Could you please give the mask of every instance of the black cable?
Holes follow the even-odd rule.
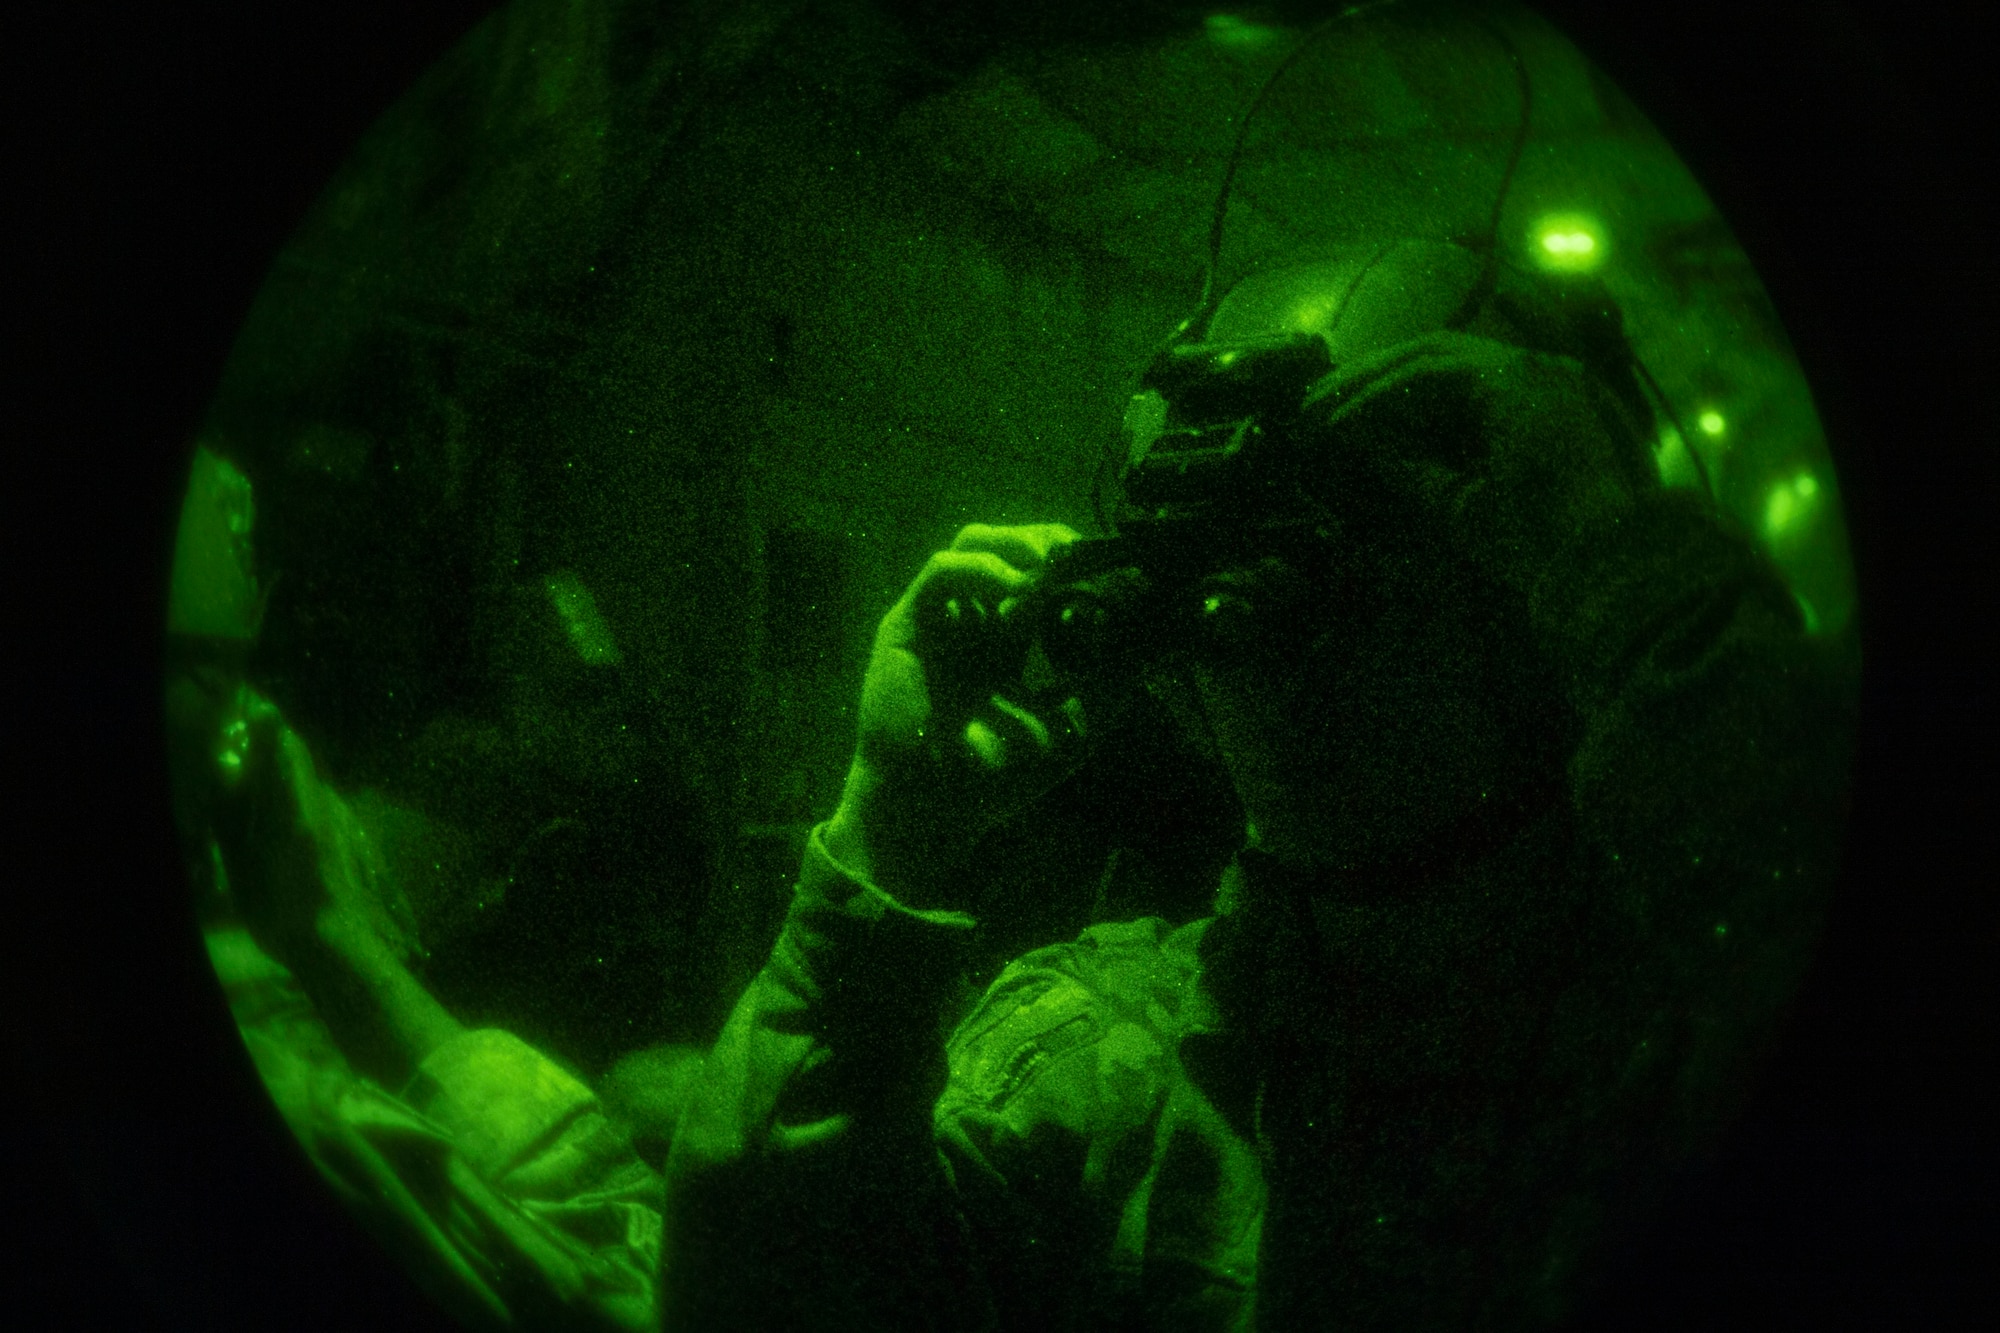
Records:
[[[1182,328],[1213,313],[1210,307],[1225,228],[1227,206],[1251,124],[1285,74],[1323,37],[1341,23],[1373,11],[1399,4],[1403,0],[1372,0],[1372,2],[1352,6],[1316,25],[1268,77],[1240,122],[1230,153],[1211,219],[1208,262],[1196,313]]]

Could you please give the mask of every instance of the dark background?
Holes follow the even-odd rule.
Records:
[[[8,587],[13,691],[6,1095],[10,1295],[27,1328],[437,1327],[314,1179],[263,1099],[178,894],[158,723],[158,625],[188,443],[268,262],[366,125],[490,6],[465,0],[277,6],[223,0],[198,6],[35,5],[8,12],[7,211],[31,223],[9,248]],[[1743,1121],[1645,1233],[1631,1239],[1580,1326],[1590,1329],[1976,1328],[1995,1318],[1995,1012],[1989,676],[1973,647],[1992,616],[1993,220],[1977,193],[1995,164],[1986,91],[1993,57],[1971,4],[1679,3],[1646,8],[1561,1],[1540,6],[1652,114],[1712,193],[1761,271],[1814,383],[1847,500],[1860,581],[1867,669],[1853,836],[1825,947]]]

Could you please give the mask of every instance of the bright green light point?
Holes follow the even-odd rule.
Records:
[[[1706,434],[1710,436],[1719,436],[1724,432],[1726,425],[1725,420],[1721,414],[1712,410],[1701,413],[1698,419],[1699,428]]]
[[[1542,243],[1545,250],[1554,255],[1587,255],[1595,249],[1595,239],[1585,232],[1550,232],[1543,236]]]
[[[1728,932],[1728,927],[1726,922],[1718,922],[1714,928],[1714,933],[1718,938],[1726,936]]]
[[[1602,230],[1594,219],[1578,214],[1559,214],[1542,217],[1532,229],[1532,250],[1537,263],[1545,269],[1568,272],[1583,272],[1593,270],[1601,264],[1606,246]]]
[[[1794,489],[1800,497],[1809,497],[1815,494],[1818,489],[1816,479],[1809,473],[1803,473],[1794,481]]]

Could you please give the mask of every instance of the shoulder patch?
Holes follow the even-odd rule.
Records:
[[[1192,956],[1162,948],[1169,934],[1164,921],[1151,919],[1089,928],[1076,942],[1036,950],[1009,965],[948,1042],[948,1101],[997,1113],[1058,1064],[1064,1068],[1062,1099],[1080,1095],[1101,1112],[1135,1111],[1148,1100],[1148,1089],[1164,1086],[1165,1067],[1179,1039],[1181,1000],[1192,984]],[[1078,1054],[1087,1045],[1095,1048],[1094,1059]]]

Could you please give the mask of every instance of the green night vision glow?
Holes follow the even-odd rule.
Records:
[[[1603,230],[1595,220],[1582,214],[1557,214],[1542,217],[1532,230],[1531,250],[1536,263],[1545,270],[1561,272],[1587,272],[1602,265],[1608,246]]]
[[[1204,1271],[1264,1227],[1257,1282],[1204,1283],[1193,1304],[1214,1324],[1532,1322],[1587,1280],[1595,1239],[1701,1150],[1811,963],[1845,802],[1857,615],[1835,471],[1805,381],[1747,256],[1674,150],[1531,5],[960,6],[947,32],[925,5],[693,6],[684,23],[635,23],[624,0],[524,0],[496,11],[369,133],[272,267],[190,449],[156,700],[194,907],[220,989],[300,1155],[440,1310],[507,1327],[901,1327],[923,1319],[1151,1323],[1156,1283],[1126,1284],[1103,1244],[1016,1267],[1020,1246],[1118,1214],[1120,1254],[1180,1250]],[[1102,534],[1064,556],[1024,614],[901,615],[949,533],[1058,522]],[[1011,1124],[1083,1127],[1119,1168],[1080,1190],[980,1141],[998,1095]],[[1183,1171],[1174,1136],[1095,1133],[1175,1115],[1200,1104],[1213,1168]],[[858,740],[889,734],[920,763],[862,764],[878,803],[849,801]],[[963,1225],[983,1243],[941,1290],[926,1237]],[[1059,740],[1089,772],[1017,803]],[[1253,650],[1189,679],[1214,620]],[[906,855],[850,866],[863,809]],[[1340,893],[1301,900],[1291,855],[1343,871]],[[1222,1060],[1174,1047],[1198,1011],[1228,1036]],[[828,1218],[904,1245],[816,1246]],[[924,629],[877,671],[874,642]],[[812,1132],[787,1127],[797,1095],[817,1105]]]
[[[256,509],[250,481],[232,463],[204,446],[196,449],[177,536],[169,597],[168,628],[176,633],[250,642],[256,638],[263,613],[263,602],[250,555]]]
[[[1662,428],[1654,453],[1662,484],[1670,487],[1695,488],[1702,486],[1701,477],[1694,460],[1694,447],[1676,430],[1670,426]]]
[[[1767,538],[1776,538],[1797,530],[1816,507],[1816,497],[1819,489],[1817,480],[1810,471],[1802,471],[1794,477],[1776,484],[1767,495],[1764,514],[1764,531]]]
[[[1336,303],[1330,299],[1317,299],[1306,302],[1295,308],[1287,324],[1295,332],[1320,332],[1336,309]]]
[[[593,665],[617,665],[624,660],[589,590],[575,575],[566,572],[549,576],[545,586],[551,603],[563,622],[570,641],[584,662]]]
[[[1205,19],[1204,26],[1211,41],[1226,48],[1246,51],[1259,49],[1269,44],[1278,34],[1277,29],[1247,21],[1239,16],[1228,14],[1212,14]]]

